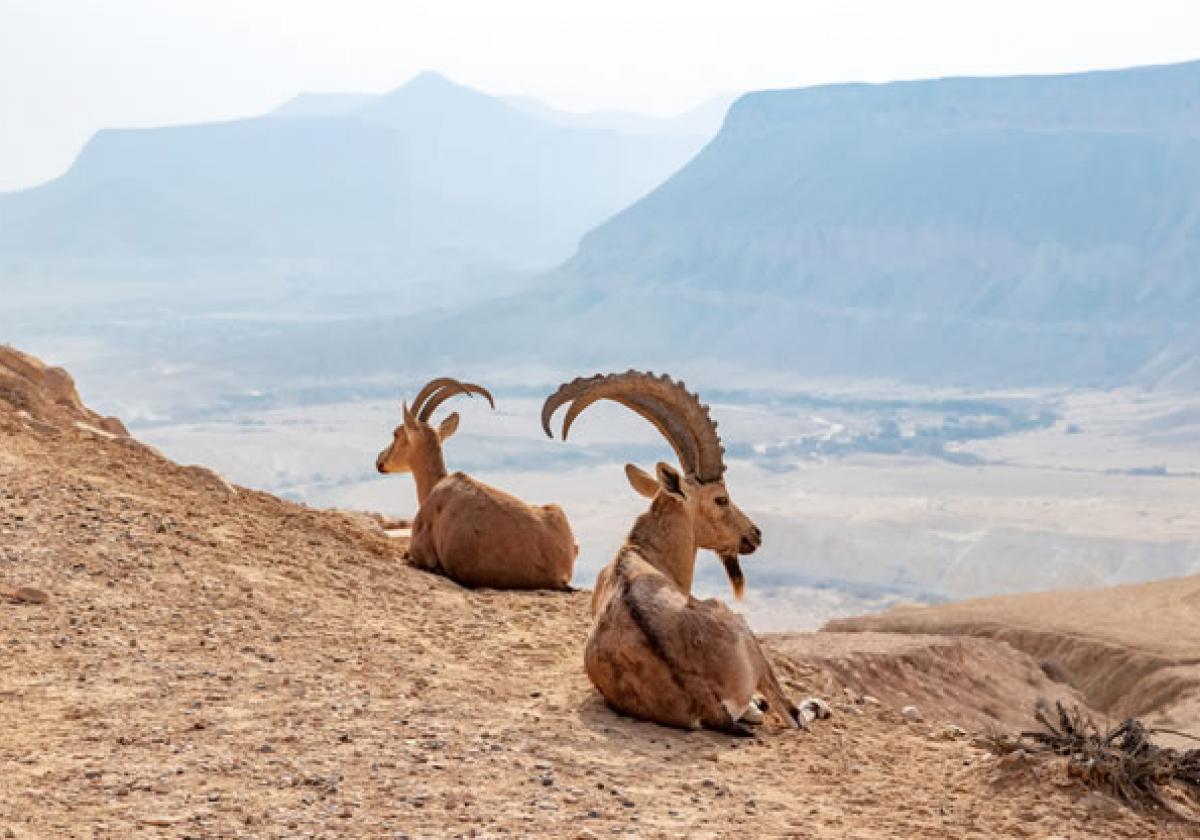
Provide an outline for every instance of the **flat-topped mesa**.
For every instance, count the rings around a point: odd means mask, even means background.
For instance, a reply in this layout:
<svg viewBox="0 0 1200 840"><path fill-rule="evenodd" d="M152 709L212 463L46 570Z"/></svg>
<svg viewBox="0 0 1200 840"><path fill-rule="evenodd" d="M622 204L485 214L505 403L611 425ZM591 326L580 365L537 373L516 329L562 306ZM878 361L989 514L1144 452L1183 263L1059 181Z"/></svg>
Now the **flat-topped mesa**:
<svg viewBox="0 0 1200 840"><path fill-rule="evenodd" d="M19 418L26 418L42 429L48 431L61 431L72 427L89 429L113 436L128 437L128 433L122 422L114 417L104 417L89 409L81 400L72 377L64 369L47 365L39 359L8 346L0 346L0 413L7 413Z"/></svg>
<svg viewBox="0 0 1200 840"><path fill-rule="evenodd" d="M557 505L532 505L460 472L448 473L443 456L443 443L457 431L460 418L455 411L434 428L431 416L446 400L458 395L482 395L494 409L493 396L481 386L446 377L434 379L421 388L411 406L403 405L403 423L394 429L392 443L377 456L376 465L380 473L412 473L416 485L419 508L412 525L410 560L415 566L439 573L467 586L501 589L568 589L578 549L564 511Z"/></svg>
<svg viewBox="0 0 1200 840"><path fill-rule="evenodd" d="M766 656L744 619L716 600L699 601L690 594L697 551L706 547L720 556L738 598L745 586L738 555L753 553L761 543L761 531L731 500L724 481L723 450L707 408L678 381L631 370L622 374L600 375L567 383L545 401L542 417L547 434L552 416L562 405L568 405L562 436L585 408L604 398L624 405L650 421L674 448L684 472L660 461L653 476L631 464L624 469L633 489L652 500L649 509L639 516L613 562L600 571L592 601L594 623L585 648L585 665L590 678L611 706L629 715L680 728L710 728L738 735L753 734L748 724L762 720L754 695L759 691L789 726L801 726L798 710L783 691Z"/></svg>

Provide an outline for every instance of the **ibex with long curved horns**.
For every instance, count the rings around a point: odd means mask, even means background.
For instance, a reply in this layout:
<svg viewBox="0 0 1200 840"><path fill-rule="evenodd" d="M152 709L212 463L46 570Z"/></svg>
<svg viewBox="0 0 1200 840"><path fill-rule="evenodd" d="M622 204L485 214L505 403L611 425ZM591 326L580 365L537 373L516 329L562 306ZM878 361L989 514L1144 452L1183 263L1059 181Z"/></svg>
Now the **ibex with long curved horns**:
<svg viewBox="0 0 1200 840"><path fill-rule="evenodd" d="M415 397L411 410L405 403L403 424L396 427L391 445L380 453L375 464L381 473L411 472L416 484L419 508L413 522L410 555L412 564L446 576L466 586L505 589L568 589L578 549L564 511L556 505L533 506L460 472L447 474L441 444L458 430L459 414L451 414L435 429L431 424L432 413L446 400L459 394L480 394L495 408L491 394L481 386L441 377L426 384Z"/></svg>
<svg viewBox="0 0 1200 840"><path fill-rule="evenodd" d="M737 556L752 553L761 543L761 531L730 499L724 480L724 451L707 408L681 384L663 376L632 371L578 379L559 388L544 404L541 421L548 436L553 413L569 402L562 430L564 441L574 420L590 405L605 398L625 406L651 422L674 448L684 473L661 461L654 477L629 464L625 471L635 490L652 499L649 509L638 517L613 562L600 572L592 602L594 622L584 650L587 674L611 706L631 716L681 728L705 727L739 735L753 734L746 721L762 720L752 696L761 692L789 726L803 726L797 707L785 695L765 654L745 621L716 599L700 601L690 595L697 549L707 548L720 555L736 595L740 596L745 582Z"/></svg>

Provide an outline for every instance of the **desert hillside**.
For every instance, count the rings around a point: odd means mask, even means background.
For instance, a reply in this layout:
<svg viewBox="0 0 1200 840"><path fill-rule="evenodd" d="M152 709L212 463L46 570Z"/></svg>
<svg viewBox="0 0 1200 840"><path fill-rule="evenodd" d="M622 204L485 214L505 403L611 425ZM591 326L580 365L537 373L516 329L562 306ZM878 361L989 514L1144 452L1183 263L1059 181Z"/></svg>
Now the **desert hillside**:
<svg viewBox="0 0 1200 840"><path fill-rule="evenodd" d="M581 648L587 629L587 594L472 592L404 566L402 541L389 539L370 517L313 510L230 485L210 470L173 464L81 406L67 374L0 347L0 767L0 838L141 837L806 837L1188 837L1180 824L1138 815L1072 783L1058 766L994 759L949 723L976 730L994 722L1020 726L1035 695L1079 700L1068 687L1047 679L1035 660L1000 641L865 634L812 634L772 639L780 674L797 698L817 694L834 704L834 716L801 733L770 727L751 740L669 730L619 717L604 707L582 673Z"/></svg>
<svg viewBox="0 0 1200 840"><path fill-rule="evenodd" d="M829 622L826 630L969 636L1000 640L1040 660L1083 692L1091 706L1116 718L1139 715L1152 725L1200 732L1200 576L1087 591L1025 594L967 601L933 607L895 609L882 614Z"/></svg>

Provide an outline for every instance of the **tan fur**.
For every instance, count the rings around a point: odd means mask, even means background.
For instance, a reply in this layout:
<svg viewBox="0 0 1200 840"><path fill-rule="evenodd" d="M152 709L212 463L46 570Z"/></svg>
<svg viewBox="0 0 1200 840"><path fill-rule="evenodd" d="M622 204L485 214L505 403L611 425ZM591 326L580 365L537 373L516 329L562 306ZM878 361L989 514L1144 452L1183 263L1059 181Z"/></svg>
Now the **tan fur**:
<svg viewBox="0 0 1200 840"><path fill-rule="evenodd" d="M752 552L760 542L758 529L734 504L716 505L715 499L728 497L723 481L701 483L661 463L652 504L638 519L614 561L600 572L592 602L594 624L584 649L587 674L611 706L631 716L681 728L709 728L743 736L753 732L741 721L756 691L764 695L789 726L801 725L795 705L787 698L757 640L743 619L716 599L698 600L690 594L697 548L711 548L723 556ZM653 478L631 465L625 470L636 491L648 496Z"/></svg>
<svg viewBox="0 0 1200 840"><path fill-rule="evenodd" d="M446 418L438 429L412 415L405 407L405 423L395 429L393 443L378 456L377 467L383 473L411 472L417 485L419 508L413 521L410 557L413 565L438 573L466 586L502 589L568 589L578 549L565 513L556 505L533 506L460 472L447 474L441 445L457 430L459 419L456 413Z"/></svg>
<svg viewBox="0 0 1200 840"><path fill-rule="evenodd" d="M421 506L413 522L410 552L413 565L443 574L465 586L501 589L568 589L577 550L566 515L558 505L530 506L513 496L457 471L438 482Z"/></svg>

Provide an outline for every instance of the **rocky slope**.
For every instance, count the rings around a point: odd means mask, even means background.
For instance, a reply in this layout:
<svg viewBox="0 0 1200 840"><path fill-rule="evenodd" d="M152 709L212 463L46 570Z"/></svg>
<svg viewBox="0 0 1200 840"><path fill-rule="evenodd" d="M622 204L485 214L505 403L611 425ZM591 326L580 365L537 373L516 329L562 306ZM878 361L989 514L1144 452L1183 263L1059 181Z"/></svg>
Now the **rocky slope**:
<svg viewBox="0 0 1200 840"><path fill-rule="evenodd" d="M312 510L227 484L205 469L175 465L132 439L79 419L63 374L20 378L43 411L0 399L0 715L0 836L8 838L87 837L608 837L915 837L1186 836L1178 826L1131 813L1072 786L1060 770L997 762L943 725L976 695L974 683L929 682L930 661L976 663L998 680L1026 680L1013 709L1040 683L1032 661L1001 643L967 642L945 660L928 652L945 643L904 641L902 656L889 657L894 638L855 649L846 636L774 642L781 675L795 695L821 694L835 701L835 716L802 734L770 727L754 740L673 731L619 717L603 706L582 672L579 653L586 631L587 594L472 592L404 566L402 541L389 539L369 518ZM916 722L903 719L894 705L921 692L955 697ZM30 363L6 350L0 355L7 370Z"/></svg>

